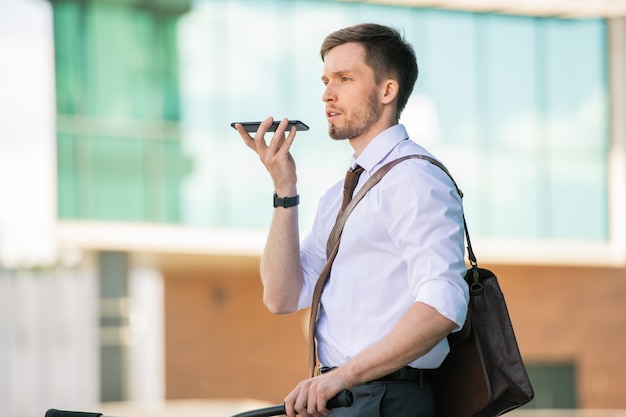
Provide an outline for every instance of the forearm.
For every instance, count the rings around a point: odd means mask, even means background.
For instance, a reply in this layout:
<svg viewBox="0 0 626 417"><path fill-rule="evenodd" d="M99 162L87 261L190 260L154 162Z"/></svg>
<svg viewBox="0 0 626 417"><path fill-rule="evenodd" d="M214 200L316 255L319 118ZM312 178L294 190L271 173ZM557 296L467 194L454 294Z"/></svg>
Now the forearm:
<svg viewBox="0 0 626 417"><path fill-rule="evenodd" d="M419 302L413 305L386 337L369 347L337 370L341 377L345 382L347 388L379 378L399 369L427 353L453 330L457 325L439 313L434 308Z"/></svg>
<svg viewBox="0 0 626 417"><path fill-rule="evenodd" d="M271 311L277 313L286 313L294 311L297 307L298 297L302 282L302 274L300 266L299 255L298 213L297 206L276 208L261 261L261 276L264 289L264 302ZM282 119L268 145L264 137L274 118L268 117L261 124L253 138L239 123L236 127L247 146L257 153L261 161L271 175L277 196L282 198L295 196L297 179L295 163L289 151L296 135L296 127L292 127L287 135L286 129L288 122L286 118Z"/></svg>
<svg viewBox="0 0 626 417"><path fill-rule="evenodd" d="M297 308L298 299L303 280L302 270L300 261L299 246L298 206L286 208L280 207L275 208L265 248L261 260L261 277L264 288L264 302L270 311L279 314L294 312Z"/></svg>

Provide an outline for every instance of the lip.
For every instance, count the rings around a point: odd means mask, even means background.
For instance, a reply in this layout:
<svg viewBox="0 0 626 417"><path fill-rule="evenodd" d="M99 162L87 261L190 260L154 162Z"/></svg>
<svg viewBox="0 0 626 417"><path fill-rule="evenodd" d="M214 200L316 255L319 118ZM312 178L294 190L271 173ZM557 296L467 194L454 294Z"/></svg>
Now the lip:
<svg viewBox="0 0 626 417"><path fill-rule="evenodd" d="M333 109L329 109L327 110L326 111L326 116L328 120L331 120L335 118L341 114L339 111Z"/></svg>

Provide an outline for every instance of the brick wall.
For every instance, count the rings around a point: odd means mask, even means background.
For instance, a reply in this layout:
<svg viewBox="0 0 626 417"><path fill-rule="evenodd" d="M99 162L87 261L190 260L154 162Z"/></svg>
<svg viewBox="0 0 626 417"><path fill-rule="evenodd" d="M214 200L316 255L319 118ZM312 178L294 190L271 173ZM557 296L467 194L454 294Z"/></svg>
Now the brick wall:
<svg viewBox="0 0 626 417"><path fill-rule="evenodd" d="M492 270L498 275L507 303L524 360L537 363L566 361L574 363L576 372L578 405L582 408L626 408L626 283L626 270L613 268L549 267L529 266L493 266Z"/></svg>
<svg viewBox="0 0 626 417"><path fill-rule="evenodd" d="M193 259L164 267L166 295L166 385L168 398L255 398L279 403L299 379L306 377L306 312L284 316L276 316L269 313L262 304L262 288L258 274L258 258ZM626 408L626 285L626 269L498 265L489 266L498 276L505 295L522 354L526 361L534 363L573 362L576 370L578 405L583 408Z"/></svg>
<svg viewBox="0 0 626 417"><path fill-rule="evenodd" d="M166 378L166 395L168 399L195 398L252 398L281 403L284 397L299 380L306 377L307 371L305 324L308 318L305 312L290 315L276 316L267 311L262 302L262 288L258 272L258 258L252 259L235 259L230 262L190 262L199 266L181 266L165 268Z"/></svg>

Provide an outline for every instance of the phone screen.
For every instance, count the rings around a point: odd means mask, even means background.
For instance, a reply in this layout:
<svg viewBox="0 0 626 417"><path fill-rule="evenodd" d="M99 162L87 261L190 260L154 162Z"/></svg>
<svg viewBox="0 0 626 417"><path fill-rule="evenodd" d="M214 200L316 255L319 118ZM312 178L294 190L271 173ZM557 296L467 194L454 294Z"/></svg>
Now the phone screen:
<svg viewBox="0 0 626 417"><path fill-rule="evenodd" d="M248 133L252 133L257 131L261 123L262 122L234 122L230 124L234 129L236 124L241 124ZM296 126L296 131L305 131L310 129L306 124L299 120L289 120L287 125L286 131L288 131L293 127L291 126ZM268 128L268 132L274 132L277 128L280 122L281 121L274 121L270 127Z"/></svg>

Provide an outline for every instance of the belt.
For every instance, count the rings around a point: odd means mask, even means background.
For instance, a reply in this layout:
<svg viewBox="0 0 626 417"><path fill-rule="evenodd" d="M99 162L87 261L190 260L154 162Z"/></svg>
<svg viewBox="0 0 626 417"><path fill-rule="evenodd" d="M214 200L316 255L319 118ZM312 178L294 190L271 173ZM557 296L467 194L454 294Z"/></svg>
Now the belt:
<svg viewBox="0 0 626 417"><path fill-rule="evenodd" d="M398 370L382 377L381 377L369 382L418 382L422 386L425 384L432 384L436 375L437 369L419 369L406 366ZM335 367L320 366L318 374L323 374L333 370Z"/></svg>

